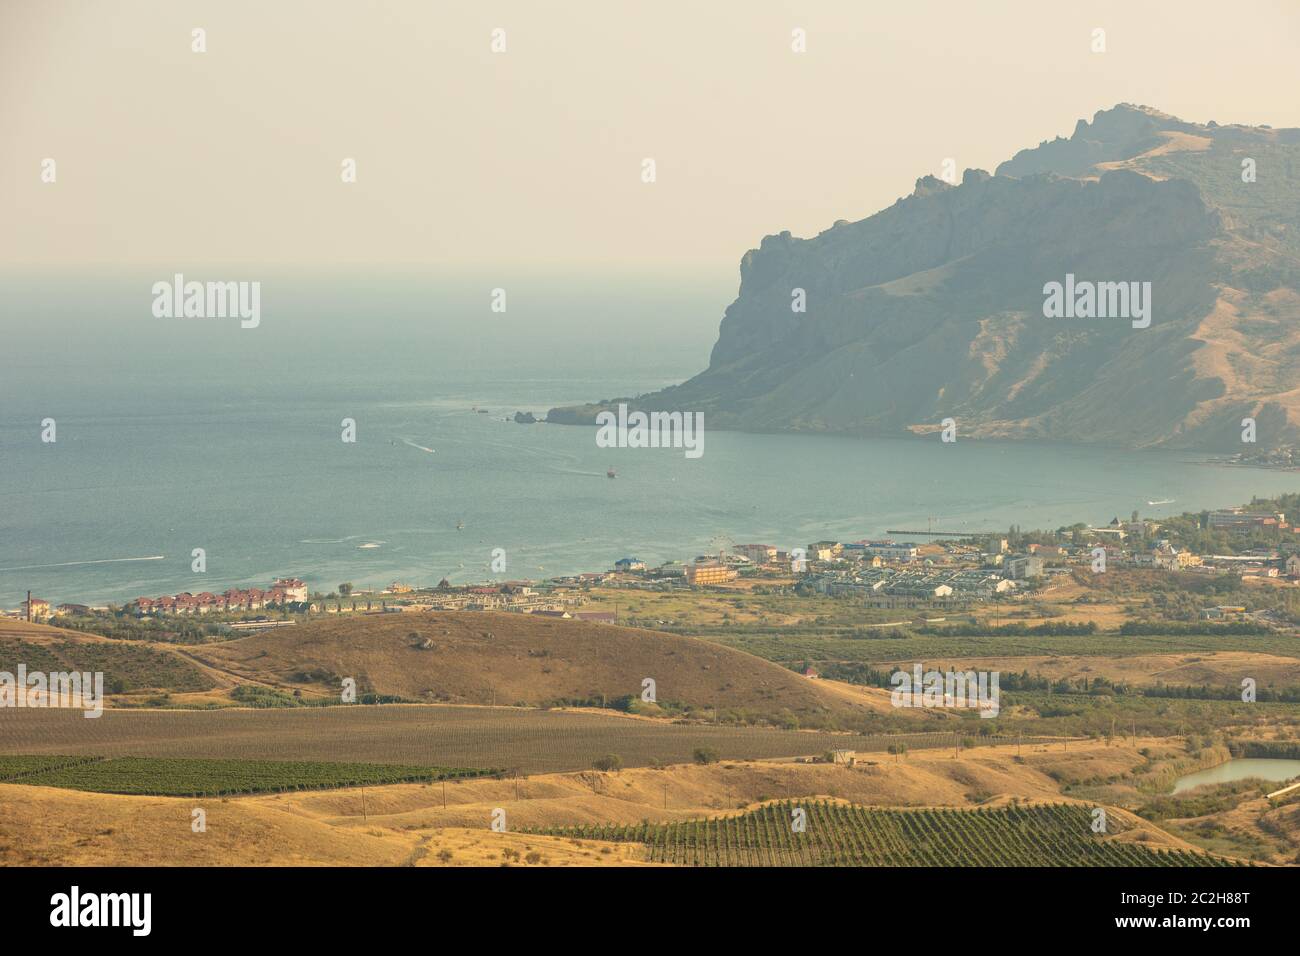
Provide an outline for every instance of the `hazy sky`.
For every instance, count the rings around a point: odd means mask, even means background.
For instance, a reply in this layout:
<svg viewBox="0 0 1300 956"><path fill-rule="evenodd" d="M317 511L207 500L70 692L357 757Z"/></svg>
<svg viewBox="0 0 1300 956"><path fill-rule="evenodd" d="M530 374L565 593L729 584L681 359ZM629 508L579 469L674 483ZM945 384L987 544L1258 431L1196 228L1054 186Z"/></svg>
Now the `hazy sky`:
<svg viewBox="0 0 1300 956"><path fill-rule="evenodd" d="M412 267L479 272L573 269L735 271L740 256L770 232L812 235L840 218L861 219L910 191L917 176L938 172L944 157L989 170L1016 150L1072 130L1076 120L1121 101L1145 103L1190 120L1300 126L1300 2L1290 0L885 2L881 0L580 2L439 2L435 0L195 0L2 0L0 15L0 268L162 268L222 264L275 268ZM56 159L57 183L41 183L41 162ZM357 183L341 183L341 162L357 161ZM807 30L807 53L790 50L795 27ZM640 181L645 157L657 161L657 183ZM206 29L207 53L190 51L195 27ZM1089 50L1095 27L1106 30L1106 53ZM505 29L506 53L491 53L491 32Z"/></svg>

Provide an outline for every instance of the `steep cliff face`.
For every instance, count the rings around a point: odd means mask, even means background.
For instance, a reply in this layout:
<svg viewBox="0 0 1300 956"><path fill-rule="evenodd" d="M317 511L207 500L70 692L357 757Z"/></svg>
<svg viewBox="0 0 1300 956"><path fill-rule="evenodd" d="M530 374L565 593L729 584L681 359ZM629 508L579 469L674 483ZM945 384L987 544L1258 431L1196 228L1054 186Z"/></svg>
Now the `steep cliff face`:
<svg viewBox="0 0 1300 956"><path fill-rule="evenodd" d="M1077 126L1074 135L1019 153L994 175L969 169L958 186L925 176L910 196L860 223L840 222L810 240L770 235L742 258L740 295L726 310L707 370L680 386L634 400L638 407L703 411L711 427L872 434L930 431L950 416L963 437L1026 438L1240 450L1241 418L1257 417L1260 447L1295 442L1300 414L1300 225L1300 131L1192 125L1148 109L1121 105ZM1072 289L1092 283L1137 283L1127 312L1106 317L1044 316L1045 285L1054 281ZM598 406L553 410L552 421L588 421ZM1244 159L1253 160L1257 181L1243 182ZM1149 325L1133 313L1145 291Z"/></svg>

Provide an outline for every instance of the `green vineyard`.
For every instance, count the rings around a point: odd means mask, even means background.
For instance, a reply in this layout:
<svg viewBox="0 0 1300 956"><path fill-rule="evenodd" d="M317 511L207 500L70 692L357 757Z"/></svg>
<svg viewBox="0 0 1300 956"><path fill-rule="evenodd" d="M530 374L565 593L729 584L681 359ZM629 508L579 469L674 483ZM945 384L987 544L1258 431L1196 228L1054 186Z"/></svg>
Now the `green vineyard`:
<svg viewBox="0 0 1300 956"><path fill-rule="evenodd" d="M294 761L123 757L115 758L50 756L0 756L0 782L16 783L105 793L197 797L219 796L463 779L493 774L497 771L362 763L341 763Z"/></svg>
<svg viewBox="0 0 1300 956"><path fill-rule="evenodd" d="M876 866L1107 866L1234 866L1231 861L1192 851L1152 849L1137 843L1116 842L1092 831L1092 808L1070 804L1004 807L995 809L882 809L811 800L772 804L739 815L662 824L592 825L536 831L548 835L645 844L648 861L687 866ZM804 832L794 832L796 810L804 810Z"/></svg>

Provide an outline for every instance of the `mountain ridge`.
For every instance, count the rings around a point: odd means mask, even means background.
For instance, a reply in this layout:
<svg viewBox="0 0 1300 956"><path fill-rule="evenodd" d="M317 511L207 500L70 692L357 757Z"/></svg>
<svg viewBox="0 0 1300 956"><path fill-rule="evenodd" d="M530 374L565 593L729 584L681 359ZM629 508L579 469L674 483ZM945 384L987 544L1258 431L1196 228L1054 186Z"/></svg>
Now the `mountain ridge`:
<svg viewBox="0 0 1300 956"><path fill-rule="evenodd" d="M866 435L927 434L952 417L962 438L1035 439L1241 452L1242 418L1256 418L1258 450L1300 441L1300 321L1300 129L1189 123L1148 107L1121 104L1076 124L1075 132L1018 152L992 173L968 168L957 184L923 175L912 193L864 220L837 223L807 240L784 232L765 237L740 260L740 292L724 314L707 369L680 385L642 396L550 410L548 422L583 424L620 400L645 410L702 411L712 427L760 431L787 430ZM1068 276L1087 282L1150 282L1154 320L1147 329L1120 318L1064 319L1044 316L1045 285ZM797 290L804 290L806 312L791 308ZM1250 160L1256 179L1246 182L1244 160Z"/></svg>

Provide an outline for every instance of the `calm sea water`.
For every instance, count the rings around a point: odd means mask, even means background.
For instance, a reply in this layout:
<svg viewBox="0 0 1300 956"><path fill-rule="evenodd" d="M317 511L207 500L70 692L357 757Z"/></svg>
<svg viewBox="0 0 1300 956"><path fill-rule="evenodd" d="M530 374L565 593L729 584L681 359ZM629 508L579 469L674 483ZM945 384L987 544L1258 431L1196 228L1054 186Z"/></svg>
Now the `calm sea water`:
<svg viewBox="0 0 1300 956"><path fill-rule="evenodd" d="M347 580L359 586L487 579L493 548L505 549L509 577L538 577L606 567L625 554L656 563L751 540L791 547L824 537L854 539L894 528L999 529L1107 521L1138 508L1146 515L1231 505L1300 485L1295 475L1198 463L1185 454L1052 445L740 434L707 430L704 456L690 461L675 449L599 449L592 428L513 424L513 412L652 390L703 369L734 280L576 282L544 277L337 279L263 278L262 327L243 331L236 320L160 320L151 316L149 287L162 273L143 277L0 279L6 349L0 357L0 606L15 607L27 588L52 601L103 602L184 590L221 590L294 574L325 590ZM507 314L488 311L490 288L508 288ZM344 417L357 420L357 444L339 440ZM40 442L40 420L57 421L57 442ZM191 550L207 552L207 573L191 572ZM191 278L258 278L226 270Z"/></svg>

